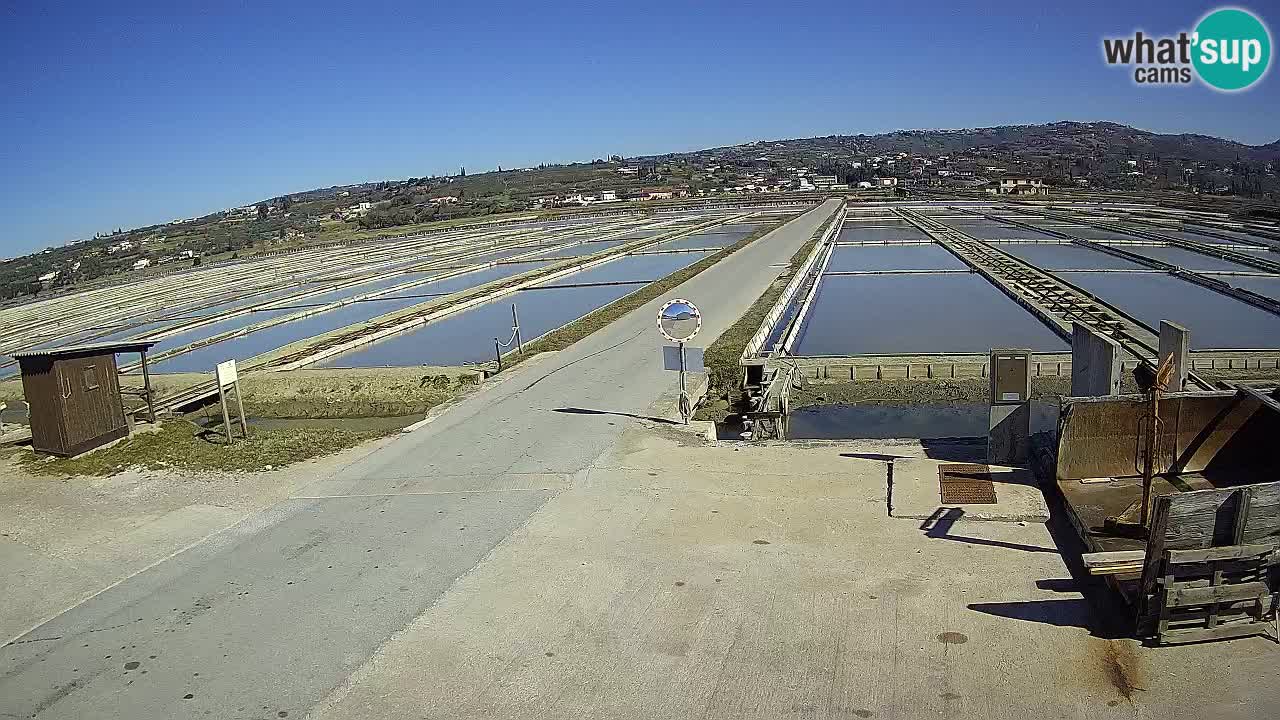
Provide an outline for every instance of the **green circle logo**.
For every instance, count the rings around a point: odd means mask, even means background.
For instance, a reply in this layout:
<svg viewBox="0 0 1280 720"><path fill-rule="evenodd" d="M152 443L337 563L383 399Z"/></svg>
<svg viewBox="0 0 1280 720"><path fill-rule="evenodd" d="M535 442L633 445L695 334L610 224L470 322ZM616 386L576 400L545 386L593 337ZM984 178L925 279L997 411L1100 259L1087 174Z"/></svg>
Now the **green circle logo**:
<svg viewBox="0 0 1280 720"><path fill-rule="evenodd" d="M1204 17L1194 29L1192 61L1200 78L1211 87L1224 91L1237 91L1250 87L1265 75L1271 59L1271 37L1265 25L1250 12L1235 8L1226 8L1213 11Z"/></svg>

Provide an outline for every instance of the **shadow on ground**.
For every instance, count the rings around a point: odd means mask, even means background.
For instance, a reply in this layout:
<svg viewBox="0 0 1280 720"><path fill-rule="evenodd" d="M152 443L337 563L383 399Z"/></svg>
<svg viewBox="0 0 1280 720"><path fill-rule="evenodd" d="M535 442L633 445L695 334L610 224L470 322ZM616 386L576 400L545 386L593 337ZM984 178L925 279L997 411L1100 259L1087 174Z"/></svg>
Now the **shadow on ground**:
<svg viewBox="0 0 1280 720"><path fill-rule="evenodd" d="M610 415L614 416L625 417L668 425L680 425L681 423L665 418L647 416L631 413L591 409L568 407L562 408L553 408L553 412L568 414L587 415Z"/></svg>
<svg viewBox="0 0 1280 720"><path fill-rule="evenodd" d="M884 462L890 462L894 460L911 458L910 456L876 453L858 452L848 452L844 453L840 453L840 457L855 459L870 460Z"/></svg>
<svg viewBox="0 0 1280 720"><path fill-rule="evenodd" d="M919 526L927 537L1028 552L1061 554L1070 574L1069 578L1047 578L1036 582L1036 589L1058 593L1079 593L1082 597L979 603L968 604L968 608L976 612L1023 622L1032 622L1060 627L1080 627L1095 637L1111 640L1132 637L1132 612L1101 579L1088 574L1079 558L1084 546L1066 522L1060 500L1050 493L1047 498L1050 509L1050 519L1046 525L1054 544L1053 548L964 536L953 533L953 525L964 515L961 508L942 508Z"/></svg>
<svg viewBox="0 0 1280 720"><path fill-rule="evenodd" d="M974 603L968 605L969 609L986 614L1005 618L1051 625L1061 627L1079 627L1091 630L1090 609L1088 602L1084 598L1029 601Z"/></svg>
<svg viewBox="0 0 1280 720"><path fill-rule="evenodd" d="M976 463L986 463L987 447L987 437L938 437L921 439L921 444L928 458L941 461Z"/></svg>
<svg viewBox="0 0 1280 720"><path fill-rule="evenodd" d="M939 507L933 515L923 521L920 527L925 533L926 537L983 546L998 547L1028 552L1059 554L1058 547L1045 547L952 534L952 526L964 516L964 510L960 508Z"/></svg>

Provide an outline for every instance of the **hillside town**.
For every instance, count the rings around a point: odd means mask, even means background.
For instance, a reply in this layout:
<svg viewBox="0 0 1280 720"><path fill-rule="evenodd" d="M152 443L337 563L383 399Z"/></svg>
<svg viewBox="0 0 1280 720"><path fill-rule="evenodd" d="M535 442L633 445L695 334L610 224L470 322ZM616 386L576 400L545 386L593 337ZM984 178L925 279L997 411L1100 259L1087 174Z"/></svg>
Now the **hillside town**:
<svg viewBox="0 0 1280 720"><path fill-rule="evenodd" d="M1274 202L1280 194L1276 171L1279 145L1251 146L1203 136L1165 136L1110 123L1057 123L957 131L903 131L876 136L857 135L754 142L693 152L624 158L619 154L585 163L496 170L468 175L464 167L455 174L335 187L293 194L146 227L103 234L0 263L0 300L29 296L121 274L154 272L166 265L235 259L313 243L339 242L412 233L442 222L500 217L513 213L560 213L589 208L601 211L654 207L668 201L799 194L845 195L853 200L941 192L991 196L1049 195L1055 193L1183 193L1189 196L1221 196Z"/></svg>

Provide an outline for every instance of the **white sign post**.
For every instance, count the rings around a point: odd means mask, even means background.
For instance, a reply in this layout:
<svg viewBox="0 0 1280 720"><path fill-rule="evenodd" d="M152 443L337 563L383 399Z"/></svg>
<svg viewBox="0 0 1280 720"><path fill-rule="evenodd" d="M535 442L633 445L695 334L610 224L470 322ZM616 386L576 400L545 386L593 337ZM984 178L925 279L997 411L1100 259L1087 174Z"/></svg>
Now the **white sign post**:
<svg viewBox="0 0 1280 720"><path fill-rule="evenodd" d="M691 404L686 387L686 352L685 343L697 335L701 328L701 314L696 305L686 300L677 298L669 301L658 311L657 324L660 333L669 340L678 344L678 364L680 393L679 408L684 424L687 424L692 413Z"/></svg>
<svg viewBox="0 0 1280 720"><path fill-rule="evenodd" d="M247 423L243 408L241 391L238 382L238 373L235 359L216 364L215 374L222 413L227 444L232 444L233 436L228 409L227 398L228 389L234 388L240 426L244 438L248 438Z"/></svg>

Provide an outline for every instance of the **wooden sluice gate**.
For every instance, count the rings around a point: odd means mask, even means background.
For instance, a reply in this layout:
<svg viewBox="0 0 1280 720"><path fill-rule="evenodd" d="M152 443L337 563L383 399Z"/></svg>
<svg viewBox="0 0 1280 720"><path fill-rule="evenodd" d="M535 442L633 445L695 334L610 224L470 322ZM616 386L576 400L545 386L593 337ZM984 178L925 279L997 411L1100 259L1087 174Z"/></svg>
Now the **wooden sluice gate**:
<svg viewBox="0 0 1280 720"><path fill-rule="evenodd" d="M1091 574L1104 576L1128 605L1136 637L1163 645L1273 633L1280 588L1280 465L1275 439L1280 436L1280 404L1274 394L1243 387L1233 391L1175 392L1159 397L1155 423L1151 422L1151 395L1121 395L1062 399L1054 476L1070 520L1089 551L1082 558ZM1143 469L1150 456L1149 512L1134 512L1144 496Z"/></svg>

